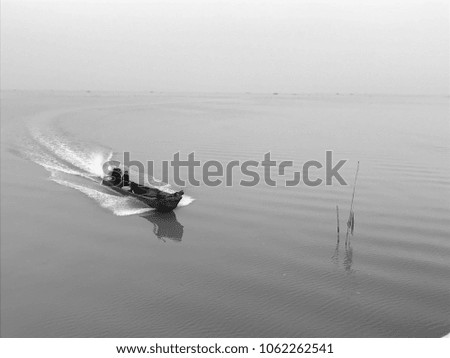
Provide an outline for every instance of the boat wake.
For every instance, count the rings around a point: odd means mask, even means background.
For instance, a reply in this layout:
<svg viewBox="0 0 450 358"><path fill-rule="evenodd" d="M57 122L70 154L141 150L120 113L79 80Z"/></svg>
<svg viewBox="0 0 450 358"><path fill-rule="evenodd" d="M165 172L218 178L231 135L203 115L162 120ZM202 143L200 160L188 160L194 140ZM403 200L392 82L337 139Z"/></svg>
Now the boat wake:
<svg viewBox="0 0 450 358"><path fill-rule="evenodd" d="M45 168L50 174L49 179L58 184L77 190L92 199L101 207L108 210L118 216L138 215L153 210L138 200L131 197L120 196L107 187L101 186L101 181L104 175L103 164L115 157L112 149L96 144L82 142L71 138L70 135L59 129L56 125L52 125L52 121L39 121L35 123L31 123L28 128L28 134L23 141L22 146L18 152L27 159ZM194 199L185 195L178 206L188 206ZM169 185L165 185L161 190L170 191L175 190Z"/></svg>
<svg viewBox="0 0 450 358"><path fill-rule="evenodd" d="M72 181L63 179L57 172L52 172L51 180L59 184L79 191L97 202L103 208L111 211L118 216L123 216L141 214L153 210L143 205L137 200L131 197L126 197L113 195L82 184L78 184Z"/></svg>

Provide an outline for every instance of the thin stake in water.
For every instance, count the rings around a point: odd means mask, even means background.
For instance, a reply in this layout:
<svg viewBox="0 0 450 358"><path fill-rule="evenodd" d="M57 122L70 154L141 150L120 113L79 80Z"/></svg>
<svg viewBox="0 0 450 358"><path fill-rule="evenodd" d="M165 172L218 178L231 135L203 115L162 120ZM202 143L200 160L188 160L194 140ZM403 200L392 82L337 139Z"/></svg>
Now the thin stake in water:
<svg viewBox="0 0 450 358"><path fill-rule="evenodd" d="M355 217L353 208L355 193L357 181L357 178L359 170L359 160L357 164L357 169L356 171L354 184L352 196L349 218L347 222L347 226L346 243L347 244L349 232L353 235L355 222Z"/></svg>
<svg viewBox="0 0 450 358"><path fill-rule="evenodd" d="M339 221L339 208L337 204L336 206L337 222L337 240L339 244L339 236L340 232Z"/></svg>

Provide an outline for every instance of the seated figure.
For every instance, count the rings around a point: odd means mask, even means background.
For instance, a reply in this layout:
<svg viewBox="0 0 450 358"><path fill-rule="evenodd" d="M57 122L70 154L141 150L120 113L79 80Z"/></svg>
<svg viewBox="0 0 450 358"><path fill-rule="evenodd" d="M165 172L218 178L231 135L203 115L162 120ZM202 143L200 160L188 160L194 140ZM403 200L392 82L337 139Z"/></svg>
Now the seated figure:
<svg viewBox="0 0 450 358"><path fill-rule="evenodd" d="M123 186L128 186L126 187L130 186L130 180L128 170L126 170L124 171L123 180Z"/></svg>

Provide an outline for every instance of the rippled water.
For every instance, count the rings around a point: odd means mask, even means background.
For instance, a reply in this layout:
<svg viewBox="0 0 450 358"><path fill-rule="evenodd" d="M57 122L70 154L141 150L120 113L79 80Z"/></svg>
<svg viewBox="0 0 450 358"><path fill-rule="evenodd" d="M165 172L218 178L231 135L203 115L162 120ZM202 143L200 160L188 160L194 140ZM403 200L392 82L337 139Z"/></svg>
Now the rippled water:
<svg viewBox="0 0 450 358"><path fill-rule="evenodd" d="M450 332L450 146L449 101L447 97L330 96L311 95L222 95L114 93L62 93L2 92L2 104L1 335L17 337L108 336L201 337L439 337ZM254 187L186 185L184 202L171 214L157 214L133 199L119 196L99 184L104 160L120 158L123 151L130 151L132 159L162 161L179 151L183 159L192 151L200 161L261 160L269 150L275 160L293 160L297 168L307 160L325 161L325 151L332 149L334 160L347 159L341 173L349 185L284 187L261 184ZM354 202L355 232L346 239L346 231L357 161L360 165ZM336 205L340 215L339 241L336 228ZM234 184L244 177L234 170ZM312 173L323 178L323 169Z"/></svg>

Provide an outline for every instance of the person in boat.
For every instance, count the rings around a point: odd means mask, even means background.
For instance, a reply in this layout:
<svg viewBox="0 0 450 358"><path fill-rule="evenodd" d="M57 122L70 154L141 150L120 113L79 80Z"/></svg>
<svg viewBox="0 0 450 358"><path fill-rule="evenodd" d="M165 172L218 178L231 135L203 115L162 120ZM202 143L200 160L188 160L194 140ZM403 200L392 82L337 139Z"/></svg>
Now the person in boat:
<svg viewBox="0 0 450 358"><path fill-rule="evenodd" d="M128 170L126 170L124 171L123 180L123 186L129 187L130 185L130 181L129 174Z"/></svg>

